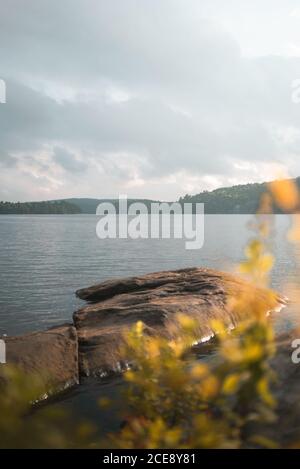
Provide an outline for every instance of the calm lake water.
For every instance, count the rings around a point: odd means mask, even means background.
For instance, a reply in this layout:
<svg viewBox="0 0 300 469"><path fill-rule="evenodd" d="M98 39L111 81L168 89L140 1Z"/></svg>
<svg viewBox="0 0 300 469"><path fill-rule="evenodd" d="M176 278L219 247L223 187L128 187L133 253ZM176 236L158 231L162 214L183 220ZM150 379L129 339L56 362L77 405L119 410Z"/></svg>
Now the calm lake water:
<svg viewBox="0 0 300 469"><path fill-rule="evenodd" d="M113 239L99 240L96 235L97 216L83 215L15 216L0 216L0 334L13 335L35 330L44 329L58 323L71 320L73 312L84 304L74 296L75 290L113 277L126 276L167 269L173 269L191 266L204 266L230 271L243 257L243 248L252 234L247 224L253 217L245 215L205 215L205 240L203 248L199 250L185 250L185 240L150 240ZM284 282L297 280L295 257L295 253L285 237L290 224L290 217L283 215L273 216L275 228L271 242L276 258L276 263L272 276L272 286L282 292Z"/></svg>

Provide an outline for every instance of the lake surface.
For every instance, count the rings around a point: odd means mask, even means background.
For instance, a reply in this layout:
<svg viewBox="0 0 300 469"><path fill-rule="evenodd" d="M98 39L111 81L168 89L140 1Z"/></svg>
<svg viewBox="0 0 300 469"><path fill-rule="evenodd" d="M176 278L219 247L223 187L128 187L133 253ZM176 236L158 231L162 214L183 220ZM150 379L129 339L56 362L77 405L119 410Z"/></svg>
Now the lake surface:
<svg viewBox="0 0 300 469"><path fill-rule="evenodd" d="M73 215L17 216L0 216L0 334L13 335L35 330L45 329L59 323L71 320L73 311L85 304L75 297L75 290L110 278L192 266L205 266L230 271L243 259L243 249L252 234L247 225L253 217L245 215L205 215L205 240L203 248L198 250L185 250L185 240L171 239L167 240L155 239L110 239L100 240L96 235L97 217L92 215ZM290 217L283 215L272 216L275 227L271 242L276 258L276 263L272 276L272 286L280 291L284 291L284 283L297 281L296 257L292 246L286 240L286 233L290 224Z"/></svg>

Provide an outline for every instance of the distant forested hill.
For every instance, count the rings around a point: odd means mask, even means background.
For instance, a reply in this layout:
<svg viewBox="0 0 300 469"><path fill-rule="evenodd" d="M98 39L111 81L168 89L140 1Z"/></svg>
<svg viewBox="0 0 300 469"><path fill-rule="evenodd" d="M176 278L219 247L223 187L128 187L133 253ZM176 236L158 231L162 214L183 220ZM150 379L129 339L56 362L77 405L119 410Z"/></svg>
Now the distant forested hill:
<svg viewBox="0 0 300 469"><path fill-rule="evenodd" d="M63 201L57 201L35 202L14 203L10 202L4 202L0 201L0 214L77 214L82 212L79 207L71 203Z"/></svg>
<svg viewBox="0 0 300 469"><path fill-rule="evenodd" d="M195 195L186 195L178 200L181 203L205 203L205 213L210 214L255 214L259 206L262 194L268 191L268 183L254 183L223 188L219 188L213 191L204 191ZM0 202L0 214L76 214L80 213L85 214L96 214L97 207L100 203L109 202L115 206L118 214L119 200L117 199L72 198L69 199L55 200L43 202L30 202L20 203ZM151 203L160 201L145 199L128 199L127 204L128 208L132 203L139 202L144 203L150 212ZM300 189L300 177L293 180ZM274 213L280 213L279 207L274 207Z"/></svg>
<svg viewBox="0 0 300 469"><path fill-rule="evenodd" d="M115 207L118 214L119 200L117 199L104 199L82 198L72 198L70 199L64 199L65 202L71 203L79 207L82 213L89 214L95 214L97 208L99 204L107 202L112 203ZM150 210L150 206L152 202L157 202L157 201L146 199L128 199L127 204L128 208L132 203L138 202L143 203L147 206L148 210Z"/></svg>
<svg viewBox="0 0 300 469"><path fill-rule="evenodd" d="M55 200L40 202L24 202L20 203L4 202L0 202L0 215L3 214L77 214L81 213L86 214L96 214L96 210L99 204L105 202L111 202L116 208L116 212L118 213L119 199L103 199L81 198L72 198L70 199ZM150 211L150 204L156 201L145 199L128 199L127 204L128 208L132 203L141 202L145 204Z"/></svg>
<svg viewBox="0 0 300 469"><path fill-rule="evenodd" d="M257 212L262 194L268 191L268 183L254 183L223 188L219 188L213 191L204 191L195 195L186 195L178 200L182 203L205 203L205 213L218 214L253 214ZM300 177L293 180L298 186L300 189ZM280 209L275 206L273 211L276 213L280 213Z"/></svg>

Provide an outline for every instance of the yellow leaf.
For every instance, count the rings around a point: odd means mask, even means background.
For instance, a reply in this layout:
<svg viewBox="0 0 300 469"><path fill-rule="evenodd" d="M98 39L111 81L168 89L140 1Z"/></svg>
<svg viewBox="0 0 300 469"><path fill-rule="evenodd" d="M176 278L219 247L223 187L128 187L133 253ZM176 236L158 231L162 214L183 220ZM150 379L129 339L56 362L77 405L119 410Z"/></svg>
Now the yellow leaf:
<svg viewBox="0 0 300 469"><path fill-rule="evenodd" d="M193 366L191 370L191 377L197 379L202 378L208 373L208 369L206 365L202 364L197 364Z"/></svg>
<svg viewBox="0 0 300 469"><path fill-rule="evenodd" d="M223 392L226 394L232 394L236 392L240 381L240 375L235 373L226 377L226 378L223 384Z"/></svg>
<svg viewBox="0 0 300 469"><path fill-rule="evenodd" d="M284 180L280 180L272 182L268 185L273 196L275 201L280 208L286 211L293 211L298 207L299 203L299 194L298 189L295 183L291 180L286 179Z"/></svg>

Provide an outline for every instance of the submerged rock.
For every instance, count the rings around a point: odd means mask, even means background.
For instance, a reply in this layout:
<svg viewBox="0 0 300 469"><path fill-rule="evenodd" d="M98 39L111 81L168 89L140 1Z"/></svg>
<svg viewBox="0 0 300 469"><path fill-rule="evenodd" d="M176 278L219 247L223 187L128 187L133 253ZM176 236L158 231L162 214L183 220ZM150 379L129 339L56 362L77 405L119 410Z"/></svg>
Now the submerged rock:
<svg viewBox="0 0 300 469"><path fill-rule="evenodd" d="M67 324L49 329L48 331L35 332L15 337L6 338L6 353L7 363L15 365L28 374L29 376L36 375L40 377L46 389L53 392L57 392L79 383L78 362L78 345L76 329L71 325Z"/></svg>
<svg viewBox="0 0 300 469"><path fill-rule="evenodd" d="M203 341L212 335L210 324L212 319L222 320L228 327L232 327L240 320L253 313L257 303L267 313L281 306L284 300L274 293L267 290L253 286L236 276L204 268L190 268L181 270L160 272L139 276L107 281L97 285L76 291L78 297L91 303L73 314L74 324L77 330L79 345L79 365L80 373L84 375L103 374L119 371L126 363L126 357L122 356L121 350L123 341L124 332L128 330L138 321L142 321L146 326L146 331L150 334L155 334L174 338L179 332L177 317L178 313L186 314L197 321L199 341ZM241 298L244 305L238 305Z"/></svg>

